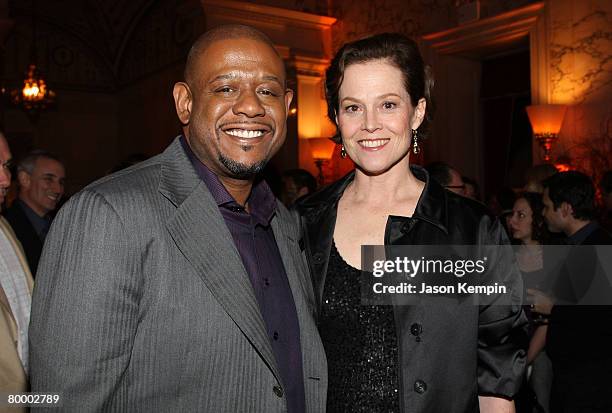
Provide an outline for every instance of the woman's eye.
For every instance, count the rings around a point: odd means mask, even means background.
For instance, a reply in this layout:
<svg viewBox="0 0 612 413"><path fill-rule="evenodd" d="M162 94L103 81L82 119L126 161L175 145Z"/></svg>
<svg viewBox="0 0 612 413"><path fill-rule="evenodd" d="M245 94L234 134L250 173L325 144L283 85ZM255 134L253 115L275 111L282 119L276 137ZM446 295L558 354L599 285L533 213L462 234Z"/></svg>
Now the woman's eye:
<svg viewBox="0 0 612 413"><path fill-rule="evenodd" d="M393 109L397 106L394 102L384 102L383 104L383 108L388 110Z"/></svg>
<svg viewBox="0 0 612 413"><path fill-rule="evenodd" d="M349 105L345 107L345 111L350 113L352 112L356 112L358 109L357 105Z"/></svg>

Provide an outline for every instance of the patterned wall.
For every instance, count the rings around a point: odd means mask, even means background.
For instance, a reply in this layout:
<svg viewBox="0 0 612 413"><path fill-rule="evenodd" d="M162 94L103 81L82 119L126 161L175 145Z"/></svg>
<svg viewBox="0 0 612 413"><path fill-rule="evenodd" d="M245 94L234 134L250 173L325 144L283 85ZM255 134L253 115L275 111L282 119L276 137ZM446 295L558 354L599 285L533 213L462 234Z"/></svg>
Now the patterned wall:
<svg viewBox="0 0 612 413"><path fill-rule="evenodd" d="M598 177L604 169L612 169L612 138L610 134L612 125L612 35L612 2L605 0L586 0L582 1L556 0L551 3L549 18L550 30L550 90L552 102L569 105L556 154L563 160Z"/></svg>

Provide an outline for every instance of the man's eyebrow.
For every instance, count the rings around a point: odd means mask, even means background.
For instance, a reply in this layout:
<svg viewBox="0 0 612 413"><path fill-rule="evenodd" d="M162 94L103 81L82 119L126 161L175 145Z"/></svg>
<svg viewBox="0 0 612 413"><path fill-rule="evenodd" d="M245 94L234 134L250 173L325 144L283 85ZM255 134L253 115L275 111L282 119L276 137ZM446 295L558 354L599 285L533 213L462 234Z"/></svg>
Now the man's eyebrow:
<svg viewBox="0 0 612 413"><path fill-rule="evenodd" d="M213 83L219 81L236 79L238 77L237 74L233 73L227 73L229 74L225 74L219 75L210 80L208 83ZM271 81L276 82L280 84L284 84L283 83L277 76L273 75L266 75L261 78L265 81Z"/></svg>
<svg viewBox="0 0 612 413"><path fill-rule="evenodd" d="M234 79L237 77L236 74L228 73L230 74L225 74L219 75L209 81L208 83L213 83L220 80L229 80Z"/></svg>
<svg viewBox="0 0 612 413"><path fill-rule="evenodd" d="M267 75L263 77L263 80L269 81L273 81L278 83L280 84L284 83L276 76L272 75Z"/></svg>

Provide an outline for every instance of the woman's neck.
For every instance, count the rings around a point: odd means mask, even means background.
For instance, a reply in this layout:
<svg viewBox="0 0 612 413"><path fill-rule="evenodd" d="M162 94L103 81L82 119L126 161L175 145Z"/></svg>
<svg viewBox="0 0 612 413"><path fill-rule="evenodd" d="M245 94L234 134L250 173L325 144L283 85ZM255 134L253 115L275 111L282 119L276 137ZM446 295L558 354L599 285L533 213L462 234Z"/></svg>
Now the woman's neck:
<svg viewBox="0 0 612 413"><path fill-rule="evenodd" d="M347 190L355 202L361 202L369 204L375 204L379 203L386 204L396 201L402 201L408 199L418 199L424 187L424 183L416 178L411 172L408 157L404 160L400 161L388 170L378 175L369 175L358 168L355 174L355 178Z"/></svg>

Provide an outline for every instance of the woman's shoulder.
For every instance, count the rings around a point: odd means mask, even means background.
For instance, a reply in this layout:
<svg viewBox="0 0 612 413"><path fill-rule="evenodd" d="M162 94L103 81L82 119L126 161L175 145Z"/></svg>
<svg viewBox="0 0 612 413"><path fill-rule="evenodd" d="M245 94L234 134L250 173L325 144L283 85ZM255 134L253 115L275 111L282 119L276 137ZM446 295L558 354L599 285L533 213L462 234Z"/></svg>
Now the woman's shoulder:
<svg viewBox="0 0 612 413"><path fill-rule="evenodd" d="M446 222L449 233L460 233L469 238L475 237L482 240L485 235L493 239L497 239L501 237L500 232L503 231L501 223L498 217L493 214L487 206L478 201L447 191L446 214Z"/></svg>
<svg viewBox="0 0 612 413"><path fill-rule="evenodd" d="M460 214L467 214L475 218L479 219L483 217L494 218L495 217L486 205L479 201L448 191L447 192L447 208L449 216Z"/></svg>
<svg viewBox="0 0 612 413"><path fill-rule="evenodd" d="M351 182L354 176L354 172L351 173L336 181L323 187L316 191L297 200L293 207L301 216L321 209L328 205L333 205L338 201L347 185Z"/></svg>

